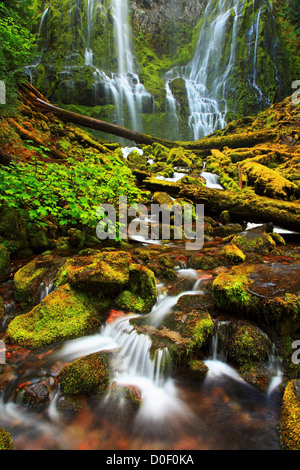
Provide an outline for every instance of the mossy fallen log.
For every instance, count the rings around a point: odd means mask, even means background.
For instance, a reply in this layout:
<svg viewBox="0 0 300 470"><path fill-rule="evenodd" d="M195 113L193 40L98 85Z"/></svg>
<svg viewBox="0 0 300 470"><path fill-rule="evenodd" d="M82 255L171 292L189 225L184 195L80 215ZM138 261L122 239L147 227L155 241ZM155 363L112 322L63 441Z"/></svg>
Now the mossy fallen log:
<svg viewBox="0 0 300 470"><path fill-rule="evenodd" d="M300 232L300 202L281 201L261 196L254 195L244 192L222 191L205 187L190 187L186 186L181 189L179 193L179 197L186 198L198 204L204 204L204 206L211 214L219 214L223 211L227 210L235 217L248 222L259 223L266 223L271 222L275 225L288 230Z"/></svg>
<svg viewBox="0 0 300 470"><path fill-rule="evenodd" d="M206 151L210 149L222 149L225 147L235 148L246 147L251 147L259 143L274 140L277 136L276 132L268 130L222 135L215 134L193 142L181 142L171 141L142 133L107 122L89 117L60 108L51 104L38 92L29 84L20 86L22 93L27 104L29 103L37 110L43 113L51 113L63 121L120 137L134 142L138 144L152 145L157 142L168 148L180 147L187 149L198 151Z"/></svg>

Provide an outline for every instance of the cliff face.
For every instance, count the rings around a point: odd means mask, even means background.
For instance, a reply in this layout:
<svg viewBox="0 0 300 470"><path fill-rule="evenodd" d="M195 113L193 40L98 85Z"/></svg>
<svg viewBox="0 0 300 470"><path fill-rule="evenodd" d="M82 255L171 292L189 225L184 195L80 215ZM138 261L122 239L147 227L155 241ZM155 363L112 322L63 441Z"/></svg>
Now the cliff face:
<svg viewBox="0 0 300 470"><path fill-rule="evenodd" d="M291 82L297 79L297 62L292 69L291 51L287 50L281 34L276 3L268 0L125 0L121 2L117 0L53 0L49 6L45 5L39 16L39 26L37 41L40 57L39 63L27 68L34 85L52 101L98 118L170 139L196 139L223 127L230 120L257 112L269 106L275 98L281 99L291 93Z"/></svg>

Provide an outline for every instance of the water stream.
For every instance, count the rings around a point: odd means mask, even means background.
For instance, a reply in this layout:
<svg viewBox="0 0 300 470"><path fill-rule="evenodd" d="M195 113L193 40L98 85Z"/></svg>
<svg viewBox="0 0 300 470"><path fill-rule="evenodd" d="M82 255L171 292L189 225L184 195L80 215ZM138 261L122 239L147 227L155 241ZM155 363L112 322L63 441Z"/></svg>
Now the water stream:
<svg viewBox="0 0 300 470"><path fill-rule="evenodd" d="M141 315L122 315L114 321L105 324L97 334L65 342L46 354L32 352L10 364L6 373L16 376L8 388L0 393L0 426L4 426L13 433L17 448L27 449L76 449L84 444L90 449L120 449L125 445L126 449L252 449L278 449L275 426L278 415L277 391L281 380L281 364L274 348L270 353L270 369L276 362L276 370L273 374L267 392L261 392L244 381L232 365L227 362L226 347L226 331L229 321L216 322L216 332L212 338L210 350L204 363L210 368L204 381L174 378L171 356L166 346L151 352L152 341L150 336L138 332L130 321ZM141 406L134 413L122 394L115 394L112 386L101 399L87 400L82 410L72 419L67 419L62 413L60 406L65 400L57 386L53 390L47 405L37 412L22 403L22 395L19 391L23 383L36 383L46 377L52 382L63 365L81 357L100 351L110 351L111 384L137 391L141 399ZM190 279L191 289L178 295L167 295L164 284L158 284L157 303L145 317L153 328L157 328L165 317L175 308L177 301L181 295L190 294L200 295L204 293L206 276L196 270L183 267L179 264L177 271L178 278ZM49 290L43 289L43 299Z"/></svg>

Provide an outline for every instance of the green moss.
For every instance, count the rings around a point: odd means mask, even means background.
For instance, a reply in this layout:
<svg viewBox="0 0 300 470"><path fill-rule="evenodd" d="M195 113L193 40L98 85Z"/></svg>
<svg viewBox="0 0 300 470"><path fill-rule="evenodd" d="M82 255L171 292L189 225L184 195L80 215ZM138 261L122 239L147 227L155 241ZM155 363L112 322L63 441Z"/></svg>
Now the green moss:
<svg viewBox="0 0 300 470"><path fill-rule="evenodd" d="M115 300L117 306L131 312L140 313L146 313L150 312L156 301L157 295L155 276L151 270L141 265L131 265L130 270L128 288L119 294L119 295Z"/></svg>
<svg viewBox="0 0 300 470"><path fill-rule="evenodd" d="M108 355L104 353L96 353L76 360L64 367L59 376L59 382L61 387L62 393L68 396L80 395L82 394L94 397L99 397L107 390L109 383Z"/></svg>
<svg viewBox="0 0 300 470"><path fill-rule="evenodd" d="M268 358L268 349L265 336L261 333L259 329L255 327L246 325L237 326L236 330L231 339L228 353L231 359L237 364L245 369L245 367L251 367L258 362L262 362Z"/></svg>
<svg viewBox="0 0 300 470"><path fill-rule="evenodd" d="M13 443L13 438L11 434L6 430L2 428L0 428L0 450L11 450Z"/></svg>
<svg viewBox="0 0 300 470"><path fill-rule="evenodd" d="M191 256L189 259L189 264L190 268L198 270L210 270L214 269L218 266L218 262L213 256L205 255L194 255L196 256Z"/></svg>
<svg viewBox="0 0 300 470"><path fill-rule="evenodd" d="M277 246L271 235L265 232L246 231L239 234L233 237L231 241L234 244L244 252L255 252L259 253L268 251L270 247L271 248Z"/></svg>
<svg viewBox="0 0 300 470"><path fill-rule="evenodd" d="M82 256L75 257L67 262L65 266L60 270L57 281L57 285L69 282L72 287L79 290L97 293L102 292L109 296L114 296L124 289L129 280L129 265L131 258L127 252L119 251L100 251L96 255L80 257Z"/></svg>
<svg viewBox="0 0 300 470"><path fill-rule="evenodd" d="M48 345L93 333L100 327L100 321L96 302L84 294L78 293L71 289L68 285L64 285L48 295L43 301L29 312L16 317L10 322L7 333L10 341L27 347L33 349L38 349Z"/></svg>
<svg viewBox="0 0 300 470"><path fill-rule="evenodd" d="M245 261L246 257L245 255L236 245L232 244L229 244L224 246L220 252L220 255L225 257L227 259L232 263L241 263Z"/></svg>
<svg viewBox="0 0 300 470"><path fill-rule="evenodd" d="M280 421L280 425L281 437L283 443L286 450L300 450L300 401L299 394L300 380L291 380L287 385L285 389L283 397Z"/></svg>
<svg viewBox="0 0 300 470"><path fill-rule="evenodd" d="M244 310L245 314L248 308L255 308L256 299L248 292L248 288L251 283L248 277L249 274L254 271L254 266L234 266L231 271L219 274L213 282L212 286L213 292L213 296L219 308L228 311L240 312Z"/></svg>
<svg viewBox="0 0 300 470"><path fill-rule="evenodd" d="M258 163L254 162L247 162L242 165L242 171L247 174L248 181L250 185L254 187L256 193L263 196L271 197L279 199L289 199L297 190L297 185L289 181L285 178L278 172Z"/></svg>

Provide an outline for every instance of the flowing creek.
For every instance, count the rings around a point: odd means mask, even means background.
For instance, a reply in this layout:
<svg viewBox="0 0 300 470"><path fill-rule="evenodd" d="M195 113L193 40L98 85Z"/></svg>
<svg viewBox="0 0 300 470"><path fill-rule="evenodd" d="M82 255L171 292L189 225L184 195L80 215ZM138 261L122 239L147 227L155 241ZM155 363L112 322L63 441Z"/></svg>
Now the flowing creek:
<svg viewBox="0 0 300 470"><path fill-rule="evenodd" d="M233 367L227 362L226 347L226 329L230 322L216 319L216 328L205 362L209 369L204 381L173 376L171 359L167 348L157 349L155 354L150 355L151 339L148 335L137 333L129 319L141 315L124 315L111 322L106 323L97 334L66 342L44 351L34 352L8 346L9 361L3 366L3 374L7 377L9 385L0 392L0 425L8 429L14 436L16 449L71 449L138 450L151 449L161 450L200 449L279 449L276 429L280 408L281 393L278 387L281 381L281 366L275 350L271 348L269 363L272 374L268 390L264 393L244 381ZM59 411L58 403L65 401L58 386L54 387L48 403L41 409L28 408L21 400L23 383L33 384L45 379L53 386L60 371L64 365L76 359L99 351L111 351L111 384L125 385L139 391L142 403L138 410L133 410L122 395L112 393L113 387L100 399L84 399L84 407L73 415ZM153 327L159 326L164 318L173 310L179 297L186 294L205 294L207 276L180 263L176 271L178 278L189 278L191 289L176 295L168 295L163 284L157 283L157 303L148 314L144 315ZM7 294L6 315L13 315L13 303ZM41 286L41 300L50 292L53 286ZM6 293L11 292L12 286L6 285ZM5 335L5 321L0 336Z"/></svg>

